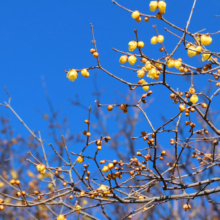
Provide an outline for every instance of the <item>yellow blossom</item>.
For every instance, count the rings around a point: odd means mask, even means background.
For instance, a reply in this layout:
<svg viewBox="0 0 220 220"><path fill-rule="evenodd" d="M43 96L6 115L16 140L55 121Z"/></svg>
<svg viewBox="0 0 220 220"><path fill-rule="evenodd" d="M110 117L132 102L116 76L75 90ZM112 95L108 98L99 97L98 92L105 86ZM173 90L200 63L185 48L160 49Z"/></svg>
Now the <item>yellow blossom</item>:
<svg viewBox="0 0 220 220"><path fill-rule="evenodd" d="M139 78L143 78L145 75L145 71L141 69L137 71L138 74L137 75Z"/></svg>
<svg viewBox="0 0 220 220"><path fill-rule="evenodd" d="M144 43L143 41L139 41L137 44L138 49L139 48L143 48L145 44Z"/></svg>
<svg viewBox="0 0 220 220"><path fill-rule="evenodd" d="M157 40L159 43L163 43L164 39L164 36L163 35L159 35L157 36Z"/></svg>
<svg viewBox="0 0 220 220"><path fill-rule="evenodd" d="M65 216L61 214L59 216L58 214L57 220L66 220Z"/></svg>
<svg viewBox="0 0 220 220"><path fill-rule="evenodd" d="M151 71L150 69L147 75L147 77L154 79L157 73L156 68L152 68Z"/></svg>
<svg viewBox="0 0 220 220"><path fill-rule="evenodd" d="M150 62L148 60L145 64L145 66L146 70L150 70L152 67Z"/></svg>
<svg viewBox="0 0 220 220"><path fill-rule="evenodd" d="M136 10L131 14L133 15L131 15L133 19L135 19L139 18L140 14L140 12Z"/></svg>
<svg viewBox="0 0 220 220"><path fill-rule="evenodd" d="M74 69L70 69L67 73L66 77L71 81L74 82L76 78L77 79L78 78L78 74L76 70Z"/></svg>
<svg viewBox="0 0 220 220"><path fill-rule="evenodd" d="M134 51L137 47L137 42L135 41L131 41L128 43L129 47L129 51Z"/></svg>
<svg viewBox="0 0 220 220"><path fill-rule="evenodd" d="M211 37L206 35L202 35L201 38L201 43L204 45L210 45L212 41L212 38Z"/></svg>
<svg viewBox="0 0 220 220"><path fill-rule="evenodd" d="M181 64L182 64L180 60L175 60L174 63L175 68L178 69L180 68Z"/></svg>
<svg viewBox="0 0 220 220"><path fill-rule="evenodd" d="M129 55L128 61L130 65L134 65L136 63L137 59L135 55L131 55L130 57Z"/></svg>
<svg viewBox="0 0 220 220"><path fill-rule="evenodd" d="M191 57L195 56L197 52L194 50L196 49L195 46L189 46L188 50L187 50L189 58L190 57ZM192 50L191 51L191 49L192 49Z"/></svg>
<svg viewBox="0 0 220 220"><path fill-rule="evenodd" d="M119 62L123 64L127 62L128 60L128 59L127 55L122 55L119 60Z"/></svg>
<svg viewBox="0 0 220 220"><path fill-rule="evenodd" d="M79 163L83 163L84 161L84 157L80 156L78 156L77 161Z"/></svg>
<svg viewBox="0 0 220 220"><path fill-rule="evenodd" d="M202 61L211 60L211 54L207 53L203 53L202 56Z"/></svg>
<svg viewBox="0 0 220 220"><path fill-rule="evenodd" d="M156 1L151 1L149 7L150 5L150 11L154 12L157 8L158 6L158 2Z"/></svg>
<svg viewBox="0 0 220 220"><path fill-rule="evenodd" d="M159 11L161 14L165 14L166 8L166 3L163 1L159 1L158 4Z"/></svg>
<svg viewBox="0 0 220 220"><path fill-rule="evenodd" d="M197 95L193 94L190 99L190 101L194 104L198 102L198 100L199 100Z"/></svg>
<svg viewBox="0 0 220 220"><path fill-rule="evenodd" d="M155 36L154 35L151 39L151 44L156 44L158 42L158 38Z"/></svg>

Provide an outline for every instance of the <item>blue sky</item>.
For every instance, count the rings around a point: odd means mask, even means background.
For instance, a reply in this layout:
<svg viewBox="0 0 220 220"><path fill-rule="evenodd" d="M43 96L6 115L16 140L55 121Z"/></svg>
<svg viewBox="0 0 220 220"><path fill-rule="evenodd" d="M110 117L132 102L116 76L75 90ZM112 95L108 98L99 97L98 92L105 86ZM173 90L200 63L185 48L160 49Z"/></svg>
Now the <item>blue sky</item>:
<svg viewBox="0 0 220 220"><path fill-rule="evenodd" d="M161 22L152 18L148 23L143 22L137 23L131 18L131 14L117 7L109 0L86 0L82 1L78 0L71 1L67 0L60 1L56 0L39 1L10 0L12 1L1 0L0 5L0 28L1 32L0 51L1 56L0 63L0 102L6 101L7 97L3 88L5 85L12 97L12 105L24 121L35 131L42 130L43 138L47 140L47 123L37 111L36 107L45 114L50 112L43 90L41 77L44 76L50 98L56 110L62 107L60 118L68 117L72 132L77 133L85 129L84 121L87 117L87 112L71 105L67 98L74 98L76 94L83 101L85 106L94 106L95 97L91 94L94 90L94 75L97 74L97 83L100 90L106 88L101 98L102 103L111 103L115 100L122 100L115 91L115 89L126 94L129 88L99 70L91 70L89 79L81 76L73 83L67 80L64 69L74 68L79 69L96 65L96 61L89 52L93 46L90 24L93 24L102 66L118 76L131 82L137 82L136 73L121 68L118 61L121 54L111 51L113 47L127 52L128 42L136 38L133 29L138 28L139 39L145 42L144 51L146 55L155 59L160 58L159 46L150 44L150 38L156 34L151 25L157 24L158 31L165 36L164 44L170 53L179 40L163 30L164 26L180 35L182 34ZM220 0L207 1L201 0L197 4L189 27L190 31L195 32L207 28L205 33L218 31L220 19L213 16L219 14ZM169 97L170 92L161 87L153 87L154 95L154 100L148 111L149 116L157 128L161 123L160 116L164 115L168 117L173 116L178 112L178 108L170 109L172 102ZM188 18L193 1L183 1L169 0L167 4L166 19L183 28ZM120 4L132 10L136 9L147 14L154 14L149 11L149 1L143 0L136 1L132 0L117 0ZM27 136L27 132L18 121L7 109L0 107L0 114L11 118L15 132ZM188 81L180 77L167 76L168 82L176 88L186 90L190 87ZM194 65L202 63L199 57L188 58L185 50L178 50L174 58L182 57L186 63ZM213 35L213 43L209 46L209 50L219 51L219 35ZM199 88L207 90L207 77L200 76L194 79L200 82ZM137 130L137 135L146 125L145 121ZM109 119L107 123L111 132L113 123ZM137 94L142 95L140 87Z"/></svg>
<svg viewBox="0 0 220 220"><path fill-rule="evenodd" d="M154 30L151 26L157 23L159 32L164 33L166 46L170 52L178 40L169 34L164 32L161 23L153 19L147 24L143 22L137 23L131 18L129 13L115 6L110 0L82 1L15 1L11 1L1 1L0 14L1 38L0 49L1 53L0 68L1 77L0 86L0 98L1 102L7 99L2 86L6 86L12 97L12 104L18 112L30 126L35 130L42 129L41 117L34 109L35 106L47 113L49 110L43 91L41 78L42 74L45 78L49 93L55 108L63 107L62 114L71 118L75 122L80 122L81 118L70 104L67 99L73 97L77 93L86 106L91 106L94 102L94 98L90 93L94 91L92 82L94 73L98 72L98 84L100 88L108 87L104 94L106 102L110 102L118 96L111 91L116 88L122 92L126 92L128 88L105 74L97 70L91 72L91 77L87 78L79 77L74 83L70 82L66 79L64 69L89 67L96 64L89 51L92 46L91 37L90 23L93 23L101 62L104 67L119 76L131 81L136 81L136 75L131 71L120 69L118 61L120 55L115 53L110 49L113 47L126 51L128 42L135 38L133 31L137 27L140 38L146 43L145 50L147 55L157 59L160 55L158 52L159 46L149 45L150 38L155 34ZM206 0L201 0L197 3L189 30L197 31L207 27L207 32L214 32L218 30L219 19L213 16L218 13L220 2L216 0L208 4ZM167 10L165 18L178 25L184 27L189 14L192 1L181 3L173 0L167 3ZM131 9L137 9L149 14L149 1L144 1L120 0L119 3ZM189 64L198 60L197 58L189 59L185 56ZM7 111L1 108L0 113L8 115ZM213 36L213 44L210 48L214 46L217 36ZM201 15L201 11L205 11L205 15ZM178 55L184 55L182 50ZM171 83L175 77L170 79Z"/></svg>

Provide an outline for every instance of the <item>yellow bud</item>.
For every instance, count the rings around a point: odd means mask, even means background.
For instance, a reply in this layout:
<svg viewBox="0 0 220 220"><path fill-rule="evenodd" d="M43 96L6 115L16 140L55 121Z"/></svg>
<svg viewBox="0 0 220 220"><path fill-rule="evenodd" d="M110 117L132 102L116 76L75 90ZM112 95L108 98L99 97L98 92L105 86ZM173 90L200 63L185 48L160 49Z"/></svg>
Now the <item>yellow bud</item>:
<svg viewBox="0 0 220 220"><path fill-rule="evenodd" d="M142 87L144 91L148 91L149 90L149 86L144 86ZM147 82L143 82L146 84L147 84Z"/></svg>
<svg viewBox="0 0 220 220"><path fill-rule="evenodd" d="M145 44L144 43L143 41L139 41L137 44L138 49L139 48L143 48Z"/></svg>
<svg viewBox="0 0 220 220"><path fill-rule="evenodd" d="M82 69L81 72L82 75L87 78L87 76L88 78L90 74L89 73L87 69Z"/></svg>
<svg viewBox="0 0 220 220"><path fill-rule="evenodd" d="M80 156L78 156L77 161L79 163L83 163L84 161L84 157Z"/></svg>
<svg viewBox="0 0 220 220"><path fill-rule="evenodd" d="M195 89L191 87L190 89L189 87L189 92L190 94L194 94L195 93Z"/></svg>
<svg viewBox="0 0 220 220"><path fill-rule="evenodd" d="M156 44L158 40L159 39L155 36L154 35L151 39L151 44Z"/></svg>
<svg viewBox="0 0 220 220"><path fill-rule="evenodd" d="M179 105L179 109L181 112L185 111L185 105L181 104Z"/></svg>
<svg viewBox="0 0 220 220"><path fill-rule="evenodd" d="M163 35L159 35L157 36L157 40L159 43L163 43L164 39L164 36Z"/></svg>
<svg viewBox="0 0 220 220"><path fill-rule="evenodd" d="M137 19L140 15L140 12L136 10L131 14L133 15L131 15L133 19Z"/></svg>
<svg viewBox="0 0 220 220"><path fill-rule="evenodd" d="M127 62L128 60L128 59L127 55L122 55L119 60L119 62L123 64Z"/></svg>
<svg viewBox="0 0 220 220"><path fill-rule="evenodd" d="M77 79L78 78L78 74L76 70L72 69L70 69L67 73L66 77L71 81L74 82L76 78Z"/></svg>
<svg viewBox="0 0 220 220"><path fill-rule="evenodd" d="M150 11L154 12L157 8L158 6L158 2L156 1L151 1L149 7L150 5Z"/></svg>
<svg viewBox="0 0 220 220"><path fill-rule="evenodd" d="M136 63L137 59L135 55L131 55L130 57L129 55L128 61L130 65L134 65Z"/></svg>
<svg viewBox="0 0 220 220"><path fill-rule="evenodd" d="M106 173L107 172L109 171L109 167L107 166L105 166L102 168L102 172Z"/></svg>

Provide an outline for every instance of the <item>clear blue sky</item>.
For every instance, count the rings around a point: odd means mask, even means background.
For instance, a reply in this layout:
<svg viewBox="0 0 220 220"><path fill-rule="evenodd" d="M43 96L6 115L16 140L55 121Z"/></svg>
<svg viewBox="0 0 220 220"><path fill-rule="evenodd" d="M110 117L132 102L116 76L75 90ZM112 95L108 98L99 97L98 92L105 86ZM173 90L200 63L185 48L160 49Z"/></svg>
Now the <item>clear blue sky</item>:
<svg viewBox="0 0 220 220"><path fill-rule="evenodd" d="M104 87L108 87L103 97L106 97L105 101L110 103L113 99L117 97L112 91L116 88L121 91L126 92L128 88L108 76L102 72L96 70L91 72L91 77L86 79L80 76L73 84L66 79L64 69L89 67L96 64L89 51L92 46L91 39L90 23L93 23L101 62L103 66L117 75L131 81L136 82L136 74L127 70L120 69L118 61L120 55L110 50L113 47L126 51L128 42L135 38L133 30L138 27L139 36L146 44L144 52L149 56L156 58L160 57L158 51L159 46L153 46L149 44L150 39L155 33L151 26L157 22L159 31L165 35L165 44L170 52L177 40L167 33L164 33L160 22L153 20L146 24L145 22L137 23L132 19L130 14L114 5L111 0L81 1L77 0L73 1L68 0L60 1L27 1L22 0L18 1L13 0L9 1L3 0L0 4L0 24L1 32L0 51L1 55L0 64L0 72L1 76L0 85L0 98L1 102L7 99L2 86L6 86L12 97L12 104L17 111L34 130L42 129L42 125L41 116L34 111L34 106L45 112L49 112L48 106L43 91L41 80L41 76L44 76L53 103L56 109L63 105L62 114L69 117L75 122L80 122L85 116L81 117L66 99L78 94L87 107L93 104L95 98L90 94L93 90L93 76L95 72L98 72L98 79L100 90ZM197 31L207 27L207 32L213 32L219 29L220 18L215 18L214 15L219 13L220 2L216 0L209 2L205 0L201 0L197 3L189 30ZM167 3L167 11L165 17L172 22L183 27L189 14L192 1L176 1L172 0ZM137 9L149 14L149 1L119 0L119 3L131 9ZM216 43L218 36L213 36L213 44L208 48L219 47ZM188 63L197 61L197 57L189 60L186 56ZM1 107L0 114L9 114Z"/></svg>
<svg viewBox="0 0 220 220"><path fill-rule="evenodd" d="M114 92L115 88L122 93L127 93L128 87L120 83L103 72L96 70L90 72L90 77L86 79L81 76L73 83L67 80L64 69L74 68L79 69L96 65L96 62L89 51L93 46L91 42L92 38L90 24L93 23L101 64L112 73L131 82L137 82L136 73L121 68L118 62L120 55L112 51L112 47L126 51L128 42L136 38L133 29L138 28L139 39L143 40L146 44L144 50L147 56L157 59L160 55L158 45L150 45L150 39L155 33L152 25L157 24L159 32L165 36L165 46L170 53L179 40L164 31L164 27L175 30L155 19L150 19L149 23L137 23L131 18L131 14L117 7L109 0L65 0L61 1L55 0L39 1L21 0L1 0L0 5L0 28L1 32L0 51L0 103L8 99L3 88L5 85L12 96L12 105L24 121L35 131L42 130L43 138L47 140L47 123L35 109L35 107L48 114L49 110L42 86L41 76L44 76L50 97L56 110L62 107L61 118L66 117L70 118L71 131L77 133L85 129L84 121L87 117L87 112L72 106L67 98L74 98L77 93L86 106L94 105L95 98L92 94L94 87L93 81L95 73L99 74L96 79L100 90L107 87L101 99L102 103L112 103L117 99L122 99ZM220 19L213 16L219 14L220 0L199 0L197 4L189 27L190 31L195 32L207 27L205 33L218 31L220 26ZM178 112L178 107L171 111L168 105L172 103L168 96L170 92L160 87L154 87L154 101L148 112L150 118L154 117L155 128L161 124L160 115L173 116ZM167 4L166 19L183 28L188 18L193 1L183 1L169 0ZM154 14L149 12L149 1L143 0L118 0L119 3L132 10L137 9L146 14ZM12 123L16 132L26 136L27 132L12 114L6 108L0 108L1 115L12 118ZM168 82L176 88L187 90L190 84L183 78L168 76ZM202 61L198 57L188 58L185 51L181 50L176 53L175 59L181 57L189 64L197 64ZM215 35L209 49L220 52L219 36ZM203 81L204 77L200 76L196 79L202 82L201 88L206 89L207 81ZM146 125L146 121L137 130L137 135ZM112 122L108 121L110 131ZM143 90L138 89L139 96ZM176 30L176 34L182 34Z"/></svg>

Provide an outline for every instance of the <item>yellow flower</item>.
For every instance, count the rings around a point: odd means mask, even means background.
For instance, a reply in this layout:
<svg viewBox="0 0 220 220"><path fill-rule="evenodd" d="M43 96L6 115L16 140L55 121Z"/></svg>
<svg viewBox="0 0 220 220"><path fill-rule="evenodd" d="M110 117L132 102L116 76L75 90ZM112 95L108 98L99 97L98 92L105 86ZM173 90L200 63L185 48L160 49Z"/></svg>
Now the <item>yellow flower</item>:
<svg viewBox="0 0 220 220"><path fill-rule="evenodd" d="M59 216L58 214L57 220L66 220L65 216L61 214Z"/></svg>
<svg viewBox="0 0 220 220"><path fill-rule="evenodd" d="M144 86L142 87L144 91L148 91L149 90L149 86ZM145 83L147 83L146 81Z"/></svg>
<svg viewBox="0 0 220 220"><path fill-rule="evenodd" d="M168 60L167 65L168 63L168 68L172 68L175 64L174 60L172 58Z"/></svg>
<svg viewBox="0 0 220 220"><path fill-rule="evenodd" d="M123 64L127 62L128 60L128 59L127 55L122 55L119 60L119 62Z"/></svg>
<svg viewBox="0 0 220 220"><path fill-rule="evenodd" d="M70 69L67 73L66 77L71 81L74 82L76 78L77 79L78 78L78 74L76 70L74 69Z"/></svg>
<svg viewBox="0 0 220 220"><path fill-rule="evenodd" d="M143 48L145 44L144 43L143 41L139 41L137 44L138 49L139 48Z"/></svg>
<svg viewBox="0 0 220 220"><path fill-rule="evenodd" d="M134 51L135 50L137 46L137 42L135 41L131 41L128 43L129 47L129 51Z"/></svg>
<svg viewBox="0 0 220 220"><path fill-rule="evenodd" d="M195 92L195 90L192 86L190 89L189 87L189 92L190 94L194 94Z"/></svg>
<svg viewBox="0 0 220 220"><path fill-rule="evenodd" d="M82 75L87 78L87 76L88 78L90 74L89 73L87 69L82 69L81 72Z"/></svg>
<svg viewBox="0 0 220 220"><path fill-rule="evenodd" d="M162 35L158 35L157 40L159 43L163 43L164 39L164 36Z"/></svg>
<svg viewBox="0 0 220 220"><path fill-rule="evenodd" d="M79 213L81 212L81 206L80 205L76 205L75 208L76 212Z"/></svg>
<svg viewBox="0 0 220 220"><path fill-rule="evenodd" d="M198 52L200 52L204 49L200 46L197 46L195 50Z"/></svg>
<svg viewBox="0 0 220 220"><path fill-rule="evenodd" d="M181 112L185 111L185 105L181 104L179 105L179 109Z"/></svg>
<svg viewBox="0 0 220 220"><path fill-rule="evenodd" d="M193 50L196 50L195 46L190 46L187 51L188 52L188 56L191 57L195 56L197 52ZM191 49L192 49L192 50L191 51Z"/></svg>
<svg viewBox="0 0 220 220"><path fill-rule="evenodd" d="M129 55L128 61L130 65L134 65L136 63L137 59L135 55L131 55L130 57Z"/></svg>
<svg viewBox="0 0 220 220"><path fill-rule="evenodd" d="M0 182L0 188L4 187L4 182Z"/></svg>
<svg viewBox="0 0 220 220"><path fill-rule="evenodd" d="M182 64L180 60L175 60L174 63L175 68L178 69L180 68L181 64Z"/></svg>
<svg viewBox="0 0 220 220"><path fill-rule="evenodd" d="M84 158L82 156L78 156L77 161L79 163L83 163L84 162Z"/></svg>
<svg viewBox="0 0 220 220"><path fill-rule="evenodd" d="M145 64L146 71L147 70L151 70L152 67L150 62L148 60Z"/></svg>
<svg viewBox="0 0 220 220"><path fill-rule="evenodd" d="M163 1L159 1L158 4L159 11L161 14L165 14L166 7L166 3Z"/></svg>
<svg viewBox="0 0 220 220"><path fill-rule="evenodd" d="M18 175L16 171L15 170L11 170L11 173L10 171L12 178L13 179L17 179L18 177Z"/></svg>
<svg viewBox="0 0 220 220"><path fill-rule="evenodd" d="M204 45L210 45L212 41L212 38L210 36L202 35L201 38L201 43Z"/></svg>
<svg viewBox="0 0 220 220"><path fill-rule="evenodd" d="M133 19L137 19L140 15L140 12L136 10L131 14L133 15L131 15Z"/></svg>
<svg viewBox="0 0 220 220"><path fill-rule="evenodd" d="M211 60L211 54L207 53L203 53L202 56L202 61Z"/></svg>
<svg viewBox="0 0 220 220"><path fill-rule="evenodd" d="M197 95L193 94L190 99L190 101L194 104L198 102L198 100L199 100Z"/></svg>
<svg viewBox="0 0 220 220"><path fill-rule="evenodd" d="M158 6L158 2L156 1L151 1L149 7L150 5L150 11L154 12L157 8Z"/></svg>
<svg viewBox="0 0 220 220"><path fill-rule="evenodd" d="M157 73L156 68L151 68L153 69L149 70L149 73L148 71L147 77L154 79L155 78Z"/></svg>
<svg viewBox="0 0 220 220"><path fill-rule="evenodd" d="M156 44L158 42L158 38L155 36L154 35L151 39L151 44Z"/></svg>
<svg viewBox="0 0 220 220"><path fill-rule="evenodd" d="M145 75L145 71L141 69L137 71L138 74L137 75L139 78L143 78Z"/></svg>

